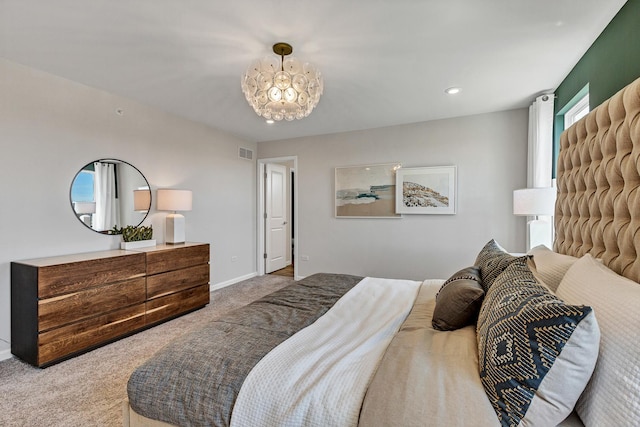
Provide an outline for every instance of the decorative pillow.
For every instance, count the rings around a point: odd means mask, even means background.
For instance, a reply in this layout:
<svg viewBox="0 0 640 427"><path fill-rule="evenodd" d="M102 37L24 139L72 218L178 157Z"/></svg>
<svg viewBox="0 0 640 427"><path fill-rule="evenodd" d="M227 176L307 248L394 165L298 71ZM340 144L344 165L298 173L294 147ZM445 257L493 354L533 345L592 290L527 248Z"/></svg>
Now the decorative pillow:
<svg viewBox="0 0 640 427"><path fill-rule="evenodd" d="M567 305L537 281L527 266L526 259L520 259L513 262L499 275L486 295L480 311L477 328L480 374L487 395L503 426L527 425L556 426L569 415L592 374L597 359L600 334L592 307Z"/></svg>
<svg viewBox="0 0 640 427"><path fill-rule="evenodd" d="M558 296L573 304L589 304L597 313L602 336L599 358L592 378L576 406L576 411L586 425L636 426L640 424L640 284L620 276L588 254L578 260L567 272L556 291Z"/></svg>
<svg viewBox="0 0 640 427"><path fill-rule="evenodd" d="M533 257L529 265L535 277L549 287L552 291L556 291L560 282L568 270L579 258L554 252L544 245L540 245L531 249L527 254Z"/></svg>
<svg viewBox="0 0 640 427"><path fill-rule="evenodd" d="M495 279L509 264L517 259L526 259L528 256L516 257L508 253L493 239L492 239L482 248L475 261L474 265L480 268L481 281L482 287L486 293Z"/></svg>
<svg viewBox="0 0 640 427"><path fill-rule="evenodd" d="M433 328L444 331L458 329L468 325L474 324L477 318L484 295L484 291L480 283L480 275L478 267L468 267L457 272L446 281L440 289L436 297L436 303L433 314L432 323Z"/></svg>

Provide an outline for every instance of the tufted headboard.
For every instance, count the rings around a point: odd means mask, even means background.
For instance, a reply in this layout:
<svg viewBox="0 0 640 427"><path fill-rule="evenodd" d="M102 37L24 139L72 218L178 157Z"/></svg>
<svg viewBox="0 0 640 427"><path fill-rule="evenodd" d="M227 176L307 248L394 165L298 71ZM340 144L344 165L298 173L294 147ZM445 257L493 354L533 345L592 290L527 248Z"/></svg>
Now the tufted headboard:
<svg viewBox="0 0 640 427"><path fill-rule="evenodd" d="M557 252L578 257L588 253L601 260L615 272L640 283L640 80L639 78L592 111L562 134L557 175L558 195L555 216L556 237L553 248Z"/></svg>

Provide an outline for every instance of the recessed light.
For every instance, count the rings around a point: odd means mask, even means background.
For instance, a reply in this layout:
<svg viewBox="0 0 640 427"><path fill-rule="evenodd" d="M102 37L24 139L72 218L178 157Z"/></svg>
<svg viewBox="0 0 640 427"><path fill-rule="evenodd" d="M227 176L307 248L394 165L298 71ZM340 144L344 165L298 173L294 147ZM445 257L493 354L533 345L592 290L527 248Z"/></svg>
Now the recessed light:
<svg viewBox="0 0 640 427"><path fill-rule="evenodd" d="M273 124L274 122L274 120L270 119L266 120L266 123L269 124Z"/></svg>
<svg viewBox="0 0 640 427"><path fill-rule="evenodd" d="M457 87L450 87L446 89L445 88L445 93L446 93L451 95L459 93L461 90L461 88Z"/></svg>

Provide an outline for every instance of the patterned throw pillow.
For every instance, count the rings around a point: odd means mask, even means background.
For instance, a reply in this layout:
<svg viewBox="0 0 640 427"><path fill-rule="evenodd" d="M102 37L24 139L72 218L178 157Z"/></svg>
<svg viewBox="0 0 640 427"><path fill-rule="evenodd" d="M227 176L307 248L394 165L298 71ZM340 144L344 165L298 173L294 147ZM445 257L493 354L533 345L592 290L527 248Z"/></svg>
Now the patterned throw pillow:
<svg viewBox="0 0 640 427"><path fill-rule="evenodd" d="M482 248L475 261L474 265L480 268L481 282L483 288L486 293L490 288L497 276L503 272L508 267L510 263L518 259L527 259L527 256L520 257L516 257L508 253L493 239L492 239Z"/></svg>
<svg viewBox="0 0 640 427"><path fill-rule="evenodd" d="M432 319L432 325L434 329L445 331L458 329L471 324L475 323L484 295L484 291L480 284L480 275L478 267L468 267L457 272L448 279L441 287L436 297L436 303Z"/></svg>
<svg viewBox="0 0 640 427"><path fill-rule="evenodd" d="M593 310L589 307L568 305L556 297L544 286L538 283L527 266L526 259L520 259L513 262L499 275L486 295L480 311L477 328L480 374L486 393L503 426L532 425L555 426L565 419L572 411L577 400L591 377L598 355L600 334Z"/></svg>

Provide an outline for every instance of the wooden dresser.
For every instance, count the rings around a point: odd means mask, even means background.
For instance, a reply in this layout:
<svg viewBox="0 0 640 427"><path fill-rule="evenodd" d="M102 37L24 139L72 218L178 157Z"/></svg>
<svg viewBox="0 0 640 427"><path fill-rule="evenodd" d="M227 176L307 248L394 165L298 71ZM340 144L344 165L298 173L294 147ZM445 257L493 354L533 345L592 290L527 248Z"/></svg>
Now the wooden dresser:
<svg viewBox="0 0 640 427"><path fill-rule="evenodd" d="M209 245L198 243L172 244L132 250L114 250L11 262L11 350L14 355L35 366L44 367L92 349L206 305L209 301Z"/></svg>

